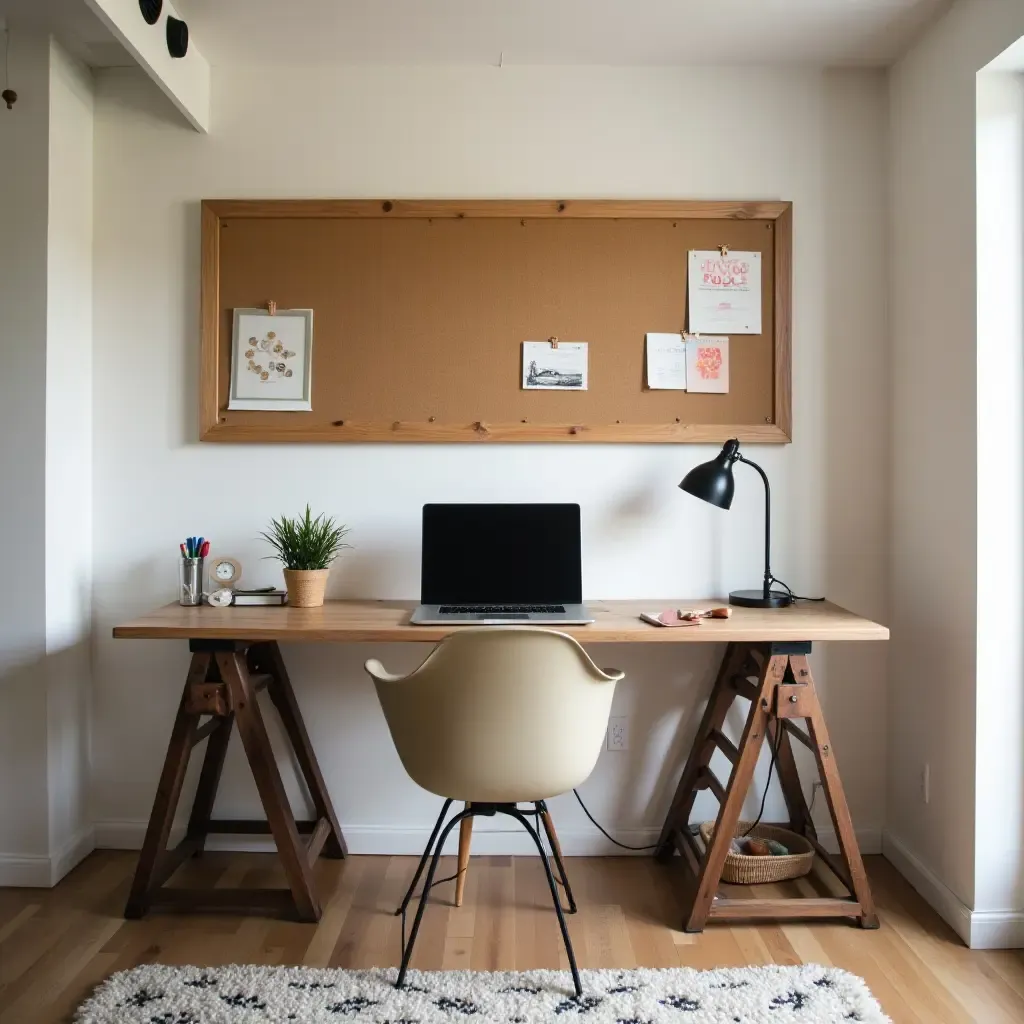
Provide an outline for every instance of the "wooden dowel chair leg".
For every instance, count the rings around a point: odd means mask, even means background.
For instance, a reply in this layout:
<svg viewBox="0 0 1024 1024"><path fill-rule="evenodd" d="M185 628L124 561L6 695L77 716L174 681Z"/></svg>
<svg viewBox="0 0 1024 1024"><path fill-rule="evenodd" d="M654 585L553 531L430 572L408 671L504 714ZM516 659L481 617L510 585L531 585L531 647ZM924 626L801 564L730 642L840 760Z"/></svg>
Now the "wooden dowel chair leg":
<svg viewBox="0 0 1024 1024"><path fill-rule="evenodd" d="M472 815L462 819L460 827L457 874L456 880L455 907L461 907L463 903L464 891L469 864L472 832ZM464 805L464 810L469 810L471 806L470 802Z"/></svg>
<svg viewBox="0 0 1024 1024"><path fill-rule="evenodd" d="M538 801L536 806L555 861L561 883L566 895L568 906L568 913L573 914L577 913L577 906L569 882L559 841L547 806L544 801Z"/></svg>

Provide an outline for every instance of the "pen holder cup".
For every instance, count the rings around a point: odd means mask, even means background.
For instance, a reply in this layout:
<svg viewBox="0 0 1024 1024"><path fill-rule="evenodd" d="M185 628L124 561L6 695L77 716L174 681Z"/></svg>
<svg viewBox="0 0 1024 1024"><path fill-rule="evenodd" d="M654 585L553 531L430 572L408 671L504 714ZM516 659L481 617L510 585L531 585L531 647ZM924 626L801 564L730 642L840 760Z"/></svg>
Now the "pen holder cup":
<svg viewBox="0 0 1024 1024"><path fill-rule="evenodd" d="M204 559L200 557L189 558L184 557L179 559L179 604L183 606L197 606L202 603L204 575Z"/></svg>

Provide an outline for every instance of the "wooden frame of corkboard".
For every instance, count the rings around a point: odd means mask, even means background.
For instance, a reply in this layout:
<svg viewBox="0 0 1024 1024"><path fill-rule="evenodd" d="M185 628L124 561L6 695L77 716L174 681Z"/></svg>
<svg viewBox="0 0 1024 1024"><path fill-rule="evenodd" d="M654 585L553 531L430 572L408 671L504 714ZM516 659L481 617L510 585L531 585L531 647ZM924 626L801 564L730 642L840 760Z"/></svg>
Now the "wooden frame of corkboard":
<svg viewBox="0 0 1024 1024"><path fill-rule="evenodd" d="M202 203L200 438L205 441L268 442L721 442L733 436L744 442L785 443L791 439L792 208L782 201L335 200L207 200ZM684 328L687 251L722 246L762 251L763 335L730 338L730 395L647 390L644 381L644 334ZM232 308L262 306L271 300L280 308L314 309L313 412L228 411ZM521 390L521 342L552 337L590 342L590 379L588 392Z"/></svg>

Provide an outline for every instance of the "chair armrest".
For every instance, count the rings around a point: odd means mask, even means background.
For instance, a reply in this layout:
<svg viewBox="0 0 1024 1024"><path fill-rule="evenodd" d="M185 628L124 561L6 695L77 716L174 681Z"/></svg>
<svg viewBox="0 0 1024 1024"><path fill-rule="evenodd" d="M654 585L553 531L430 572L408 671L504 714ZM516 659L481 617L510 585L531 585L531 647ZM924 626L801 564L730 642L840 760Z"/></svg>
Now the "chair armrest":
<svg viewBox="0 0 1024 1024"><path fill-rule="evenodd" d="M384 682L397 682L403 680L406 676L391 673L386 670L379 660L375 659L370 659L365 662L364 667L370 676L376 680Z"/></svg>

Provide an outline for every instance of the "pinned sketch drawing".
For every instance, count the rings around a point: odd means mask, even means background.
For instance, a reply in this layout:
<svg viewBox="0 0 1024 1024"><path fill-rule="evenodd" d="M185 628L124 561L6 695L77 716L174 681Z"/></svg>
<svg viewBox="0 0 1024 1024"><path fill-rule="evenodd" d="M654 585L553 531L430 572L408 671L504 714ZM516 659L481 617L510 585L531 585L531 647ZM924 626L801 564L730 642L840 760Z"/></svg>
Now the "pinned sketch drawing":
<svg viewBox="0 0 1024 1024"><path fill-rule="evenodd" d="M686 336L687 389L691 393L712 393L723 394L729 392L729 338L720 336Z"/></svg>
<svg viewBox="0 0 1024 1024"><path fill-rule="evenodd" d="M522 389L555 390L588 390L588 342L559 342L556 348L546 341L536 342L528 341L523 343Z"/></svg>
<svg viewBox="0 0 1024 1024"><path fill-rule="evenodd" d="M724 255L718 250L698 250L689 252L688 277L688 325L690 332L726 334L762 334L762 322L761 253L750 251L729 251Z"/></svg>

